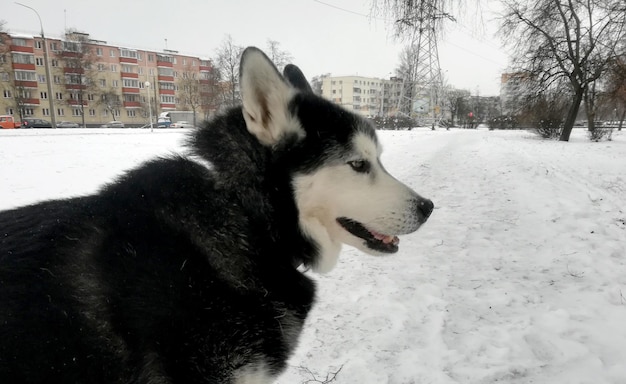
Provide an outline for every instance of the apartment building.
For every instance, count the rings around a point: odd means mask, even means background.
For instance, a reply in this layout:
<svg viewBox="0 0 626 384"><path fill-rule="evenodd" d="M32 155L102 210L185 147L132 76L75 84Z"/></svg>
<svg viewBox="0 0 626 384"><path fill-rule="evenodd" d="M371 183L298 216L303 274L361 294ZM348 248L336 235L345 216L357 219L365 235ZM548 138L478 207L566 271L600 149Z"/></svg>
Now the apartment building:
<svg viewBox="0 0 626 384"><path fill-rule="evenodd" d="M393 115L398 109L398 101L401 97L402 79L393 77L388 80L384 79L358 76L337 76L323 75L318 80L322 85L316 87L321 90L321 95L326 98L331 100L347 109L368 117Z"/></svg>
<svg viewBox="0 0 626 384"><path fill-rule="evenodd" d="M513 115L519 113L519 109L522 104L522 100L528 93L532 86L532 77L530 73L524 72L514 72L512 73L503 73L501 76L501 83L500 94L502 113L506 115Z"/></svg>
<svg viewBox="0 0 626 384"><path fill-rule="evenodd" d="M185 55L173 50L153 51L111 45L103 41L91 39L88 34L73 31L62 38L46 38L50 69L50 80L46 74L44 56L44 42L41 37L21 34L0 34L0 114L9 114L18 117L34 117L50 120L53 112L57 121L65 120L82 123L83 115L87 126L96 126L114 119L124 122L128 126L141 126L147 124L150 107L154 117L162 112L170 110L189 110L196 108L199 118L208 116L214 107L209 101L215 88L211 86L213 66L209 59ZM50 110L50 97L53 101L54 109ZM48 91L48 80L53 91Z"/></svg>

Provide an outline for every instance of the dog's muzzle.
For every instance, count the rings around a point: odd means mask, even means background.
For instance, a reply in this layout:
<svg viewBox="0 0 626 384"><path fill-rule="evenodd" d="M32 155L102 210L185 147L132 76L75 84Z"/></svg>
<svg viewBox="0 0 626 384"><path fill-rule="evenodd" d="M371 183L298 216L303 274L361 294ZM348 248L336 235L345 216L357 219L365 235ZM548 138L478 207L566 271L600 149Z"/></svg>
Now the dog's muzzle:
<svg viewBox="0 0 626 384"><path fill-rule="evenodd" d="M420 223L422 223L426 222L429 217L434 209L434 205L432 201L428 199L423 198L419 198L421 199L416 200L416 210L420 219Z"/></svg>

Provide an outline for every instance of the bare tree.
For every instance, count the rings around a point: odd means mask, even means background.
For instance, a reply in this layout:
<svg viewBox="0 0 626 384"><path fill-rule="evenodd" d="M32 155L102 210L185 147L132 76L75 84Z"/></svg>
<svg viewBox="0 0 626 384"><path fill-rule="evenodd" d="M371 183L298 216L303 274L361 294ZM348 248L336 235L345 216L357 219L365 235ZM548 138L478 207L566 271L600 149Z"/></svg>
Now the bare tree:
<svg viewBox="0 0 626 384"><path fill-rule="evenodd" d="M287 51L281 49L279 42L274 40L268 39L267 42L267 55L280 71L282 72L285 66L293 61L293 56Z"/></svg>
<svg viewBox="0 0 626 384"><path fill-rule="evenodd" d="M470 111L465 111L467 103L466 100L470 98L470 92L466 90L454 89L450 89L445 93L446 97L444 101L450 112L451 116L451 126L455 126L455 117L460 122L465 113Z"/></svg>
<svg viewBox="0 0 626 384"><path fill-rule="evenodd" d="M565 78L573 96L566 117L560 140L568 141L583 98L595 96L590 92L590 86L600 78L616 55L616 48L619 41L624 38L626 18L626 3L622 0L537 0L533 1L521 0L503 0L505 11L500 32L505 42L516 52L512 62L518 63L519 70L528 72L536 79L541 91L551 90ZM589 122L593 130L593 116L588 116Z"/></svg>
<svg viewBox="0 0 626 384"><path fill-rule="evenodd" d="M392 22L395 34L399 37L408 37L414 34L417 30L423 26L426 21L440 33L443 21L447 20L454 21L455 19L451 11L456 4L457 6L460 0L372 0L371 7L371 11L372 15L381 15Z"/></svg>
<svg viewBox="0 0 626 384"><path fill-rule="evenodd" d="M196 126L197 122L196 114L202 104L202 97L199 77L198 79L196 73L190 66L186 66L177 81L178 89L178 95L182 110L191 110L193 113L193 125Z"/></svg>
<svg viewBox="0 0 626 384"><path fill-rule="evenodd" d="M116 113L123 105L121 96L115 88L107 88L109 89L104 89L99 92L98 97L96 104L101 107L106 111L111 113L113 120L117 120L115 119Z"/></svg>
<svg viewBox="0 0 626 384"><path fill-rule="evenodd" d="M210 115L220 110L223 104L223 88L219 78L219 73L215 67L212 67L209 72L201 72L199 81L200 85L200 107L204 114L204 120L208 119Z"/></svg>
<svg viewBox="0 0 626 384"><path fill-rule="evenodd" d="M619 57L611 64L608 75L607 99L608 103L613 109L612 113L608 112L611 119L619 121L619 125L618 130L621 131L624 121L626 118L626 54Z"/></svg>
<svg viewBox="0 0 626 384"><path fill-rule="evenodd" d="M63 80L64 87L69 96L66 102L70 106L79 111L81 118L83 127L85 127L85 107L88 102L88 96L95 87L95 72L93 66L96 60L95 53L92 46L89 42L89 35L75 30L66 30L61 57L64 64L63 69L64 73Z"/></svg>
<svg viewBox="0 0 626 384"><path fill-rule="evenodd" d="M417 95L416 81L417 79L418 52L416 47L408 45L401 51L399 58L399 64L396 70L396 75L402 79L402 86L399 97L397 101L397 111L409 116L411 115L413 108L413 102Z"/></svg>
<svg viewBox="0 0 626 384"><path fill-rule="evenodd" d="M217 51L217 57L214 61L217 65L221 80L224 82L224 101L227 106L234 106L239 102L240 98L238 90L239 86L238 82L239 78L239 63L241 54L243 51L243 47L239 46L234 43L231 35L226 35L221 45Z"/></svg>

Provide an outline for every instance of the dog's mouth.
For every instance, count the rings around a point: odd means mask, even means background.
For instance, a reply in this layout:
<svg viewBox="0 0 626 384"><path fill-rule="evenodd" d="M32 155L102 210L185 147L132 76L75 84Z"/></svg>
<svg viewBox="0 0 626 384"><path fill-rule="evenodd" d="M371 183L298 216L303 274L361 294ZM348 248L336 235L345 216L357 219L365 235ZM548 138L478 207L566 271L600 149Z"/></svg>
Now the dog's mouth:
<svg viewBox="0 0 626 384"><path fill-rule="evenodd" d="M360 223L348 218L342 217L335 220L347 231L353 235L366 241L366 246L373 250L385 253L394 253L398 251L399 238L396 236L387 235L368 229Z"/></svg>

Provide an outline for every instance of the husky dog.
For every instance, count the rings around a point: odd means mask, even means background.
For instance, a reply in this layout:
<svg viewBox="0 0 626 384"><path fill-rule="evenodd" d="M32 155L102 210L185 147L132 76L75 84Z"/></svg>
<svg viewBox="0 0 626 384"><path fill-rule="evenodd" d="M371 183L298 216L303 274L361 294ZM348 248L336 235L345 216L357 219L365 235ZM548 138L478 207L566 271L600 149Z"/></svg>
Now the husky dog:
<svg viewBox="0 0 626 384"><path fill-rule="evenodd" d="M188 137L189 155L155 159L129 171L94 195L43 202L0 213L0 383L234 383L270 383L284 369L314 301L314 284L298 267L302 265L323 273L333 268L343 243L371 254L396 253L400 235L415 232L433 211L433 204L387 174L380 161L381 148L373 126L368 121L314 94L299 68L289 64L282 75L261 51L252 47L243 52L240 69L242 105L214 118Z"/></svg>

